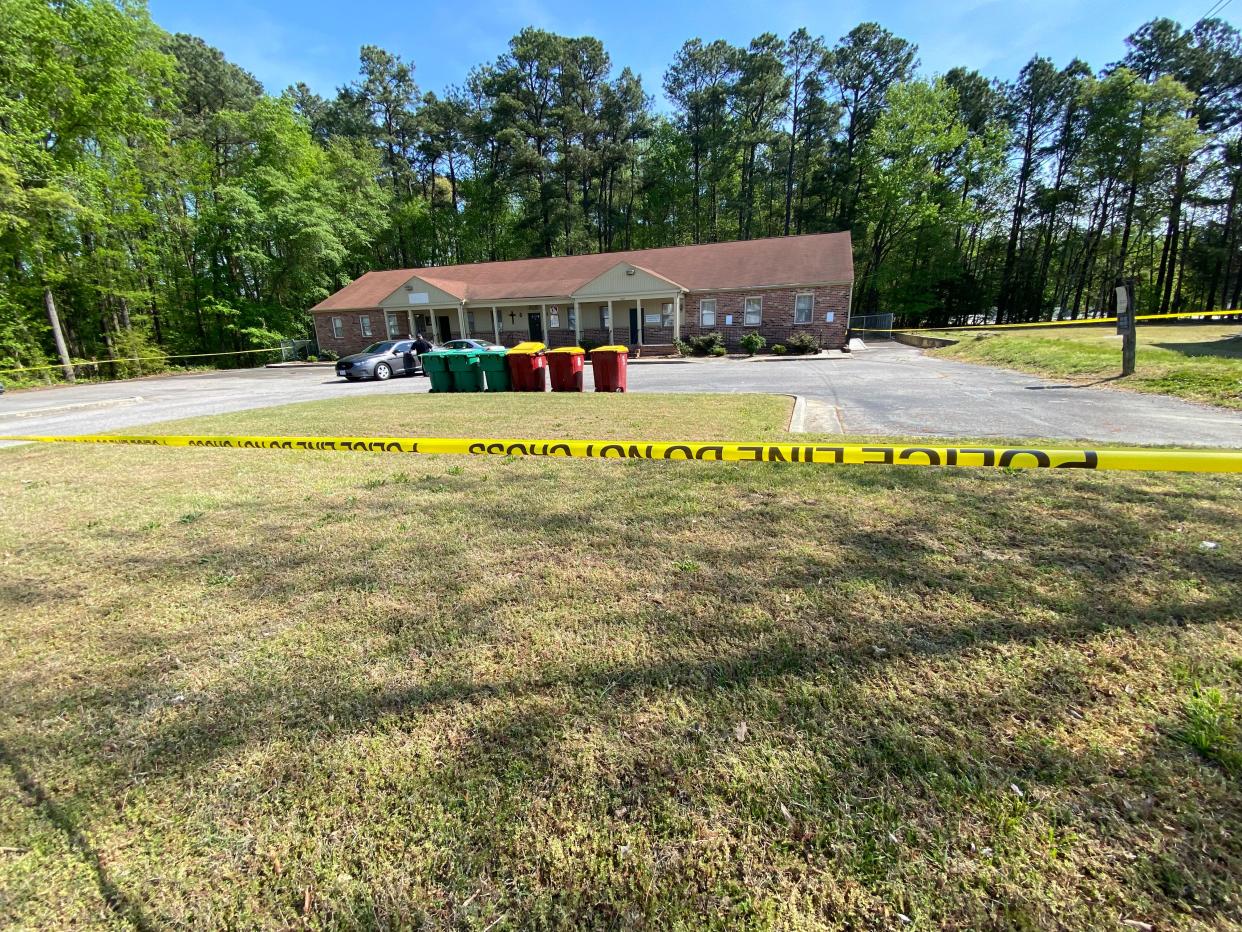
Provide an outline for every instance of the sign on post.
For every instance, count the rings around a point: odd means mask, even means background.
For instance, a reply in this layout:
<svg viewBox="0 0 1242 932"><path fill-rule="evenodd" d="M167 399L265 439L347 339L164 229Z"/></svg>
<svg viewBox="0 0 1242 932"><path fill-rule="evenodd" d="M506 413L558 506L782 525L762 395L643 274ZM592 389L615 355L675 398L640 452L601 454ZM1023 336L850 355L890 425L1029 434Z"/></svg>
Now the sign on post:
<svg viewBox="0 0 1242 932"><path fill-rule="evenodd" d="M1117 331L1122 337L1122 376L1134 374L1136 358L1136 328L1133 278L1118 281L1113 293L1113 309L1117 325Z"/></svg>

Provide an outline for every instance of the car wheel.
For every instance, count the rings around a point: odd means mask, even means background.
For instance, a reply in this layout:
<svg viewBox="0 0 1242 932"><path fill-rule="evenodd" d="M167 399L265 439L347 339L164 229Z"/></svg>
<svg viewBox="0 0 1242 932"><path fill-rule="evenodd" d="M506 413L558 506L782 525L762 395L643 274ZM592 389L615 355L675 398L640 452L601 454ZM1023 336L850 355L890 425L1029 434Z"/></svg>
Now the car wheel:
<svg viewBox="0 0 1242 932"><path fill-rule="evenodd" d="M375 366L374 373L375 380L384 381L388 380L392 376L392 371L389 365L385 363L380 363Z"/></svg>

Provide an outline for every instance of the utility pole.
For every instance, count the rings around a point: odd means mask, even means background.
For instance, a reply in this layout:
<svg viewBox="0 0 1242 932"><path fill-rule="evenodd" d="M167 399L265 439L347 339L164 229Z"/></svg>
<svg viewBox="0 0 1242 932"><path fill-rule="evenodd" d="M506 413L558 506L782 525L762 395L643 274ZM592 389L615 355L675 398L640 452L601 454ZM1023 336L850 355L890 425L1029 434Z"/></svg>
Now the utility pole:
<svg viewBox="0 0 1242 932"><path fill-rule="evenodd" d="M1135 371L1136 355L1136 328L1134 298L1134 279L1119 279L1113 293L1114 316L1116 317L1117 331L1122 337L1122 376L1132 375Z"/></svg>
<svg viewBox="0 0 1242 932"><path fill-rule="evenodd" d="M44 287L44 303L59 357L66 380L71 383L76 381L74 370L67 348L58 315L53 295L49 286Z"/></svg>

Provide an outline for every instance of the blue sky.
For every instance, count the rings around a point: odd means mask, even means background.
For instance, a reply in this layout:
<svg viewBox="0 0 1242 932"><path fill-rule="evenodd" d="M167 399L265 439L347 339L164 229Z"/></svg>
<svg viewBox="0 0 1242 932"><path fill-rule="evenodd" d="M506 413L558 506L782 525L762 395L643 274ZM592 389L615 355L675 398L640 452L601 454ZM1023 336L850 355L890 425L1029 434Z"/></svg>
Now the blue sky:
<svg viewBox="0 0 1242 932"><path fill-rule="evenodd" d="M800 25L832 42L861 21L873 20L919 46L923 73L933 74L961 64L995 77L1011 78L1034 53L1049 55L1060 65L1077 54L1097 69L1124 54L1124 37L1147 20L1164 14L1188 25L1207 12L1213 0L1097 0L1088 3L1075 0L928 0L877 4L815 0L632 0L592 3L587 0L520 0L499 4L462 0L431 3L357 0L149 0L153 19L166 30L199 35L259 78L274 93L300 79L325 96L357 75L357 50L364 44L377 44L413 62L421 89L439 91L449 84L462 83L471 67L499 56L511 36L527 24L568 35L590 34L602 39L617 69L626 64L642 75L646 89L659 98L663 71L682 41L696 36L742 44L765 30L784 36ZM1242 0L1232 0L1219 15L1237 26L1242 16Z"/></svg>

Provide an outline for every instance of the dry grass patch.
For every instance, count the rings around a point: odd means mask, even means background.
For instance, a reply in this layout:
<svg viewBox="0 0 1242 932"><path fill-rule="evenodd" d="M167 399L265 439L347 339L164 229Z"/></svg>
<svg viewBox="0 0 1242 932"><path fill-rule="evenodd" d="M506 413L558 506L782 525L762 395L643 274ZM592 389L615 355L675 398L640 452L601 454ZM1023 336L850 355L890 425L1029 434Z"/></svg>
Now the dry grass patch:
<svg viewBox="0 0 1242 932"><path fill-rule="evenodd" d="M27 447L0 451L0 646L0 925L79 927L90 925L509 928L546 927L882 928L903 926L1114 928L1125 918L1165 927L1226 928L1239 922L1242 852L1235 707L1242 690L1242 481L1229 477L396 456L206 450ZM369 398L261 411L168 426L169 432L515 434L780 439L789 404L780 398L632 396L571 398Z"/></svg>

